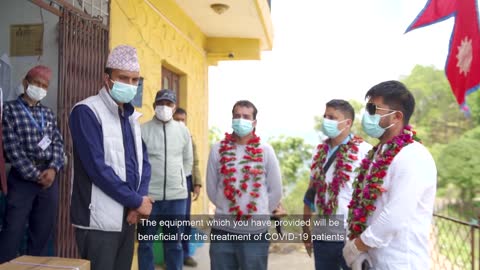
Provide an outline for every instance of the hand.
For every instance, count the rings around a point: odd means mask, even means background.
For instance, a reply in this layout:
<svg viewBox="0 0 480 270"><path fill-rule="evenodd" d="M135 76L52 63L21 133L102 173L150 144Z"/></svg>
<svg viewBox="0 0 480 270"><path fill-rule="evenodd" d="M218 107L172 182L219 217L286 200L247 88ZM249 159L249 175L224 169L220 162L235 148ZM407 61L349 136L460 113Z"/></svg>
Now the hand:
<svg viewBox="0 0 480 270"><path fill-rule="evenodd" d="M311 257L312 253L313 245L311 241L311 237L309 233L308 235L309 235L308 239L304 240L304 245L306 250L309 257Z"/></svg>
<svg viewBox="0 0 480 270"><path fill-rule="evenodd" d="M200 194L201 186L199 185L195 185L194 188L193 193L192 200L195 201L197 200Z"/></svg>
<svg viewBox="0 0 480 270"><path fill-rule="evenodd" d="M366 252L371 248L365 244L362 240L361 238L356 238L355 242L354 242L358 250L362 252Z"/></svg>
<svg viewBox="0 0 480 270"><path fill-rule="evenodd" d="M352 240L347 240L347 241L343 249L343 255L345 260L348 267L351 267L353 263L362 253L357 247L355 244L356 239Z"/></svg>
<svg viewBox="0 0 480 270"><path fill-rule="evenodd" d="M154 200L151 198L147 196L143 196L143 198L142 203L140 207L135 210L140 214L144 216L149 216L151 212L152 208L152 203L154 203Z"/></svg>
<svg viewBox="0 0 480 270"><path fill-rule="evenodd" d="M131 225L135 224L139 222L140 216L139 212L133 209L129 209L128 212L127 218L127 222L130 226Z"/></svg>
<svg viewBox="0 0 480 270"><path fill-rule="evenodd" d="M38 181L37 181L41 186L42 184L43 189L49 188L53 183L55 179L56 173L55 169L51 168L50 168L41 172L41 173L38 178Z"/></svg>
<svg viewBox="0 0 480 270"><path fill-rule="evenodd" d="M273 216L278 217L276 218L281 218L287 216L287 211L283 208L282 204L279 204L275 210L273 212Z"/></svg>
<svg viewBox="0 0 480 270"><path fill-rule="evenodd" d="M370 268L366 268L368 269L372 269L373 266L372 261L368 253L361 253L353 263L351 267L352 270L363 270L362 265L365 261L367 261L369 265Z"/></svg>

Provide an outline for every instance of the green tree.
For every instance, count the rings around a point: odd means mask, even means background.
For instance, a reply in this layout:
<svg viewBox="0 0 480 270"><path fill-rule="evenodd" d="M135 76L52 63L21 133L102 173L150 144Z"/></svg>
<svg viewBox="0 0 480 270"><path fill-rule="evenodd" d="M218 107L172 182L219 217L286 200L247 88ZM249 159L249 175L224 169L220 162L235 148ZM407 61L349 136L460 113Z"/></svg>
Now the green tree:
<svg viewBox="0 0 480 270"><path fill-rule="evenodd" d="M291 189L287 196L283 200L283 205L289 214L294 215L298 215L303 214L303 208L304 204L303 201L304 195L308 187L309 183L309 171L303 171L299 176L296 183Z"/></svg>
<svg viewBox="0 0 480 270"><path fill-rule="evenodd" d="M456 141L452 142L445 146L436 160L437 164L439 179L439 186L443 187L449 185L449 184L455 186L460 192L460 199L468 205L472 205L474 198L480 194L480 157L478 154L478 149L480 149L480 127L478 127L466 133Z"/></svg>
<svg viewBox="0 0 480 270"><path fill-rule="evenodd" d="M311 152L312 150L312 146L304 142L304 139L299 137L285 137L283 135L277 138L272 138L268 141L274 149L280 164L282 174L283 184L287 190L299 180L305 171L308 171L308 167L312 156Z"/></svg>
<svg viewBox="0 0 480 270"><path fill-rule="evenodd" d="M451 91L450 86L443 70L439 70L431 66L426 66L416 65L410 74L402 80L415 97L416 103L415 111L412 117L411 122L426 145L432 145L435 143L446 143L458 137L473 127L473 122L464 115L459 108ZM474 105L475 113L478 107Z"/></svg>
<svg viewBox="0 0 480 270"><path fill-rule="evenodd" d="M438 173L438 196L456 197L462 202L458 205L466 206L465 210L470 207L480 192L480 159L475 151L480 147L480 128L473 128L480 123L480 93L473 93L467 97L467 102L471 110L471 118L467 118L461 111L455 99L443 70L439 70L431 66L423 66L417 65L412 70L411 74L402 79L402 80L412 92L416 101L416 107L411 122L421 138L424 144L428 147L436 162ZM469 214L458 210L455 214L464 217Z"/></svg>
<svg viewBox="0 0 480 270"><path fill-rule="evenodd" d="M304 142L303 138L295 137L291 137L279 136L281 137L272 138L268 141L274 149L280 164L284 189L284 194L283 205L289 214L299 214L303 213L303 197L308 186L309 180L309 167L312 156L312 146Z"/></svg>
<svg viewBox="0 0 480 270"><path fill-rule="evenodd" d="M221 131L218 127L214 126L213 126L209 128L209 136L208 134L209 143L210 147L215 143L220 141L222 137L221 136L222 132Z"/></svg>
<svg viewBox="0 0 480 270"><path fill-rule="evenodd" d="M467 96L467 103L470 108L472 121L473 121L476 126L480 125L480 90L477 91Z"/></svg>

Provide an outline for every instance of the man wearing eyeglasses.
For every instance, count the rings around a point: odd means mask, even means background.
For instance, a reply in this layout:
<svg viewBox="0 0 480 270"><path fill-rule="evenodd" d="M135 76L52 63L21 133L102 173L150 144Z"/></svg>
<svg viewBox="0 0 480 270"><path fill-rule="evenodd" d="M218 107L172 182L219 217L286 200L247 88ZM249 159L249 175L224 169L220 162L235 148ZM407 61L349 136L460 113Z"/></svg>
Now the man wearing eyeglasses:
<svg viewBox="0 0 480 270"><path fill-rule="evenodd" d="M385 81L371 88L366 95L368 101L362 121L363 130L370 136L379 139L379 143L372 150L364 161L356 180L348 218L349 238L343 250L343 254L347 264L354 269L360 266L365 259L377 270L388 269L430 269L429 262L428 240L436 188L436 166L430 153L417 139L414 132L408 124L414 110L415 102L413 95L400 81Z"/></svg>

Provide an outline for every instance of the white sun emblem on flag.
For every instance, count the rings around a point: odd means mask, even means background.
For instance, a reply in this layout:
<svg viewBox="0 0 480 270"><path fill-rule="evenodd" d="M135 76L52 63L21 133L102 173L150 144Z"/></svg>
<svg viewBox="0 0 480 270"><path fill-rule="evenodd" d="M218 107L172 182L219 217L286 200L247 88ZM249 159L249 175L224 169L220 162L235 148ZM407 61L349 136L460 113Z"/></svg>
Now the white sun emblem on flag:
<svg viewBox="0 0 480 270"><path fill-rule="evenodd" d="M466 76L470 69L470 68L472 61L473 56L472 53L473 53L472 46L472 40L467 37L465 37L458 48L458 53L456 57L458 61L456 66L460 69L460 73L465 75Z"/></svg>

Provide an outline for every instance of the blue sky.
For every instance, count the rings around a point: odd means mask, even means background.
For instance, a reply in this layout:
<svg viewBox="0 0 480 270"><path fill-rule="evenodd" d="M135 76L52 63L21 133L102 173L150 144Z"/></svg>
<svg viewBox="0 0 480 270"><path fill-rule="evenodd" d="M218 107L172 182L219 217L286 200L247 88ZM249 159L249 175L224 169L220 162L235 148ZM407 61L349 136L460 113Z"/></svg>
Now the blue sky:
<svg viewBox="0 0 480 270"><path fill-rule="evenodd" d="M404 34L405 30L424 6L427 0L367 0L363 1L347 0L342 1L298 0L292 1L274 0L272 4L272 17L274 28L274 47L272 51L262 53L262 61L240 61L222 62L216 67L209 67L209 126L217 126L223 131L230 131L231 119L231 108L235 101L242 99L251 100L259 109L257 133L264 138L282 135L303 137L311 144L318 144L318 135L313 129L315 115L322 115L327 101L334 98L363 100L364 93L374 85L382 81L399 78L408 74L416 64L431 65L443 69L447 54L449 40L453 24L453 18L446 21Z"/></svg>

